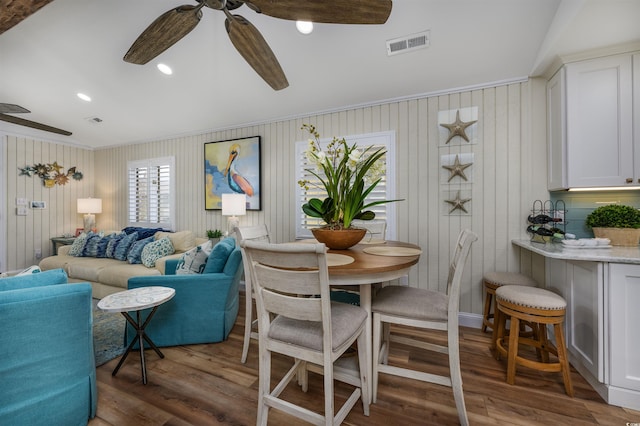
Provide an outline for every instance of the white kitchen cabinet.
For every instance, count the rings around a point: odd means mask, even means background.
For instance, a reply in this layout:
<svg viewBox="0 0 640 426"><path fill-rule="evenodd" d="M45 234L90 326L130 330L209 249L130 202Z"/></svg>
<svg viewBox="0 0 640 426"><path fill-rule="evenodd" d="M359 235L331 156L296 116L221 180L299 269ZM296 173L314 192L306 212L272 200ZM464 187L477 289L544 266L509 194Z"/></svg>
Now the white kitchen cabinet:
<svg viewBox="0 0 640 426"><path fill-rule="evenodd" d="M640 391L640 265L624 264L609 264L609 283L608 290L609 294L610 328L609 340L611 349L610 358L610 386L615 388L609 392L619 392L623 396L628 394L627 390ZM638 399L637 393L633 398Z"/></svg>
<svg viewBox="0 0 640 426"><path fill-rule="evenodd" d="M632 72L632 54L622 54L570 63L563 66L547 84L548 121L548 190L585 187L606 187L640 185L640 164L634 164Z"/></svg>
<svg viewBox="0 0 640 426"><path fill-rule="evenodd" d="M604 302L603 298L604 279L603 264L599 262L593 262L562 260L547 258L546 265L547 276L546 281L547 288L560 294L567 302L567 310L565 320L565 337L571 363L581 373L587 371L600 382L604 382Z"/></svg>

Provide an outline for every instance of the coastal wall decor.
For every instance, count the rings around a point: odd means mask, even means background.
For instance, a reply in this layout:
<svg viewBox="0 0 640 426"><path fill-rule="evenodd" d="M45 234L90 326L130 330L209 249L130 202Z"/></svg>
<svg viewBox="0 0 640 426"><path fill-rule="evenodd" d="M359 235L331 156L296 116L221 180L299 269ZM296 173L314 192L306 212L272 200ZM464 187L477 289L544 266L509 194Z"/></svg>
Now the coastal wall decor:
<svg viewBox="0 0 640 426"><path fill-rule="evenodd" d="M69 182L70 178L78 181L83 179L83 174L79 171L77 171L75 166L65 171L63 166L54 161L53 163L40 163L30 166L26 166L23 168L19 168L20 171L19 176L27 176L32 177L35 175L42 179L43 185L48 188L51 188L56 185L65 185Z"/></svg>
<svg viewBox="0 0 640 426"><path fill-rule="evenodd" d="M471 183L473 179L473 167L472 169L474 154L472 153L462 153L458 154L441 155L441 167L442 171L441 176L441 183L459 183L457 182Z"/></svg>
<svg viewBox="0 0 640 426"><path fill-rule="evenodd" d="M455 191L445 191L443 199L445 203L443 206L446 210L442 213L450 215L455 213L460 215L467 214L471 214L471 190L457 190Z"/></svg>
<svg viewBox="0 0 640 426"><path fill-rule="evenodd" d="M205 210L222 210L222 193L246 194L246 210L261 210L261 154L260 147L261 139L259 135L245 138L205 143L204 148L205 192Z"/></svg>
<svg viewBox="0 0 640 426"><path fill-rule="evenodd" d="M443 111L439 111L438 116L438 121L440 133L440 145L464 144L477 143L477 128L476 124L478 120L478 107L466 107Z"/></svg>

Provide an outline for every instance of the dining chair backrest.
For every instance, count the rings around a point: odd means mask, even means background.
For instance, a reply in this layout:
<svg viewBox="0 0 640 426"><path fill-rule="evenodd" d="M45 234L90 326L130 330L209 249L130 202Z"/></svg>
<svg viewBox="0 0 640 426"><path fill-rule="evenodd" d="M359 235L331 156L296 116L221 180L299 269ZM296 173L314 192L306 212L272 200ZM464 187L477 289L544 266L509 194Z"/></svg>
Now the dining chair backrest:
<svg viewBox="0 0 640 426"><path fill-rule="evenodd" d="M459 304L460 287L465 265L472 243L476 241L479 237L474 232L468 229L464 229L459 235L456 244L452 261L450 265L447 283L447 294L449 298L448 315L448 320L457 323Z"/></svg>
<svg viewBox="0 0 640 426"><path fill-rule="evenodd" d="M243 263L244 271L245 293L245 326L243 348L240 362L245 363L247 358L251 338L258 339L258 334L254 329L257 325L257 320L254 320L253 306L252 299L254 295L253 289L251 283L251 276L249 268L249 264L246 260L246 255L241 244L241 250L244 261ZM234 231L240 244L243 241L253 241L270 242L270 237L266 223L261 225L240 227L236 227Z"/></svg>
<svg viewBox="0 0 640 426"><path fill-rule="evenodd" d="M259 330L268 336L271 314L280 315L292 319L308 321L322 321L325 336L331 337L330 314L329 284L325 245L321 244L276 244L248 241L243 241L243 245L251 271L258 310Z"/></svg>

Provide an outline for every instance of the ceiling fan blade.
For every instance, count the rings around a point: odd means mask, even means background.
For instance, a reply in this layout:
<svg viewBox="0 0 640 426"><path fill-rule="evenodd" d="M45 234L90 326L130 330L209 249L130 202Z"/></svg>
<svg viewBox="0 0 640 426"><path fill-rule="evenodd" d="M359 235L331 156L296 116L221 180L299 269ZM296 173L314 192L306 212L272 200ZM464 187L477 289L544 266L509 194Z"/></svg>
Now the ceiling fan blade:
<svg viewBox="0 0 640 426"><path fill-rule="evenodd" d="M50 126L36 122L0 113L0 121L4 121L19 125L28 127L40 130L68 136L72 135L71 132Z"/></svg>
<svg viewBox="0 0 640 426"><path fill-rule="evenodd" d="M14 104L4 103L0 103L0 113L4 114L9 113L30 113L30 111L18 105Z"/></svg>
<svg viewBox="0 0 640 426"><path fill-rule="evenodd" d="M353 24L382 24L386 22L391 12L392 6L392 0L310 0L306 1L294 0L248 0L244 3L258 12L274 17L289 20L302 20L320 23Z"/></svg>
<svg viewBox="0 0 640 426"><path fill-rule="evenodd" d="M205 3L201 3L197 6L187 5L183 5L166 12L160 16L144 30L142 34L138 37L124 56L124 61L141 65L145 64L154 58L159 55L193 30L200 20L202 15L201 9Z"/></svg>
<svg viewBox="0 0 640 426"><path fill-rule="evenodd" d="M255 71L275 90L280 90L286 88L289 84L285 75L277 59L265 40L257 29L248 21L240 15L228 15L225 25L231 41L237 50Z"/></svg>

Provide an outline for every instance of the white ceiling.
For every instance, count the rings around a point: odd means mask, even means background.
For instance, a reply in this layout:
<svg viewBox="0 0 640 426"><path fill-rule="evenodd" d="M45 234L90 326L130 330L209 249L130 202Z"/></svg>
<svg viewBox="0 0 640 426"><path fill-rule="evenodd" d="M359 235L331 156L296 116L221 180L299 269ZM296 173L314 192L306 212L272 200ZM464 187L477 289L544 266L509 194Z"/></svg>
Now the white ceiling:
<svg viewBox="0 0 640 426"><path fill-rule="evenodd" d="M291 86L276 93L236 53L224 30L224 14L204 7L202 20L195 30L146 66L134 65L121 60L131 43L160 14L180 4L196 3L186 0L56 0L0 36L0 102L19 104L33 112L19 116L74 132L70 138L48 134L48 139L91 147L103 147L205 132L353 106L538 75L558 56L621 43L640 42L640 0L395 0L390 18L385 25L371 26L316 24L315 31L307 37L296 32L294 22L259 15L244 6L233 12L245 16L259 29L278 58ZM426 30L430 30L431 47L390 57L386 55L386 40ZM161 75L154 66L161 60L175 70L172 76ZM25 128L0 122L0 130L30 134ZM81 101L75 95L81 91L93 97L91 104ZM85 119L98 116L103 122L95 125Z"/></svg>

